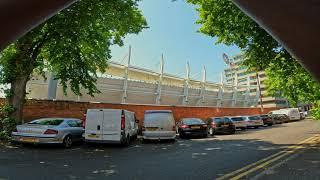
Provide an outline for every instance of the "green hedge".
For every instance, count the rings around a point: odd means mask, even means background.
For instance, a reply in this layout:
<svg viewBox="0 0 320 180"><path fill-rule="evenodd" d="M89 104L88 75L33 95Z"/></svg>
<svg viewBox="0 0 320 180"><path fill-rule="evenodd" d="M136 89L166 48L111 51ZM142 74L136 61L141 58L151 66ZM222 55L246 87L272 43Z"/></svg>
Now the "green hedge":
<svg viewBox="0 0 320 180"><path fill-rule="evenodd" d="M316 120L320 120L320 107L316 108L311 109L312 118Z"/></svg>

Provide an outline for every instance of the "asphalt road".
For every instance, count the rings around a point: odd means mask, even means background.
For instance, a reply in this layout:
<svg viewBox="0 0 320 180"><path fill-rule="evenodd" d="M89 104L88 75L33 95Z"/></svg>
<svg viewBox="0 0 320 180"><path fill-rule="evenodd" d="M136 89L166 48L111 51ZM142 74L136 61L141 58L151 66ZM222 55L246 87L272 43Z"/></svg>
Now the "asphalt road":
<svg viewBox="0 0 320 180"><path fill-rule="evenodd" d="M65 149L61 147L43 146L38 147L32 146L14 146L0 147L0 179L92 179L133 179L142 180L173 179L177 180L182 179L214 179L229 173L281 151L303 140L311 137L320 132L320 126L318 122L309 120L302 121L244 131L239 131L234 135L220 135L204 139L179 139L175 142L161 142L144 144L139 141L135 141L130 147L126 148L108 145L88 147L80 144L71 149Z"/></svg>

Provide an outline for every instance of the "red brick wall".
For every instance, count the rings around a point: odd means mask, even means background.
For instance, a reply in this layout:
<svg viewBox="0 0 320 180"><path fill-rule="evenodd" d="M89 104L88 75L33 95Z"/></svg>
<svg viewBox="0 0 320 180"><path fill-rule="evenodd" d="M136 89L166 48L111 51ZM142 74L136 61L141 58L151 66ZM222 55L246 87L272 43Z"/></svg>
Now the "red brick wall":
<svg viewBox="0 0 320 180"><path fill-rule="evenodd" d="M33 119L47 117L66 117L81 118L88 108L105 108L124 109L135 112L138 119L143 120L144 110L172 110L174 114L176 120L187 117L195 117L205 119L209 117L220 116L249 115L260 114L260 108L227 108L205 107L194 107L172 106L165 106L143 105L137 105L131 104L123 105L119 104L97 103L78 102L68 101L61 101L39 100L28 100L24 107L24 120L27 122ZM275 108L265 108L263 113L267 113L272 110L275 110ZM3 101L3 99L0 99L0 105Z"/></svg>

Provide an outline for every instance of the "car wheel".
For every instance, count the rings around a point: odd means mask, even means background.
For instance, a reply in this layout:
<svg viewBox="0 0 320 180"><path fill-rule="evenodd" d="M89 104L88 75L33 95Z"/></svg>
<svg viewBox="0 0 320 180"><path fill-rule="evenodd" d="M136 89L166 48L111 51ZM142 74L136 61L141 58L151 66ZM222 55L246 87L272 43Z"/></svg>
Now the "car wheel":
<svg viewBox="0 0 320 180"><path fill-rule="evenodd" d="M181 132L179 132L179 137L182 139L186 138L184 134Z"/></svg>
<svg viewBox="0 0 320 180"><path fill-rule="evenodd" d="M71 148L73 143L72 137L69 135L67 135L63 140L63 144L65 148Z"/></svg>
<svg viewBox="0 0 320 180"><path fill-rule="evenodd" d="M204 134L203 135L203 136L201 137L206 138L208 137L208 133Z"/></svg>
<svg viewBox="0 0 320 180"><path fill-rule="evenodd" d="M231 134L235 134L236 130L233 130L229 133Z"/></svg>
<svg viewBox="0 0 320 180"><path fill-rule="evenodd" d="M245 128L241 128L242 131L245 131L247 129Z"/></svg>

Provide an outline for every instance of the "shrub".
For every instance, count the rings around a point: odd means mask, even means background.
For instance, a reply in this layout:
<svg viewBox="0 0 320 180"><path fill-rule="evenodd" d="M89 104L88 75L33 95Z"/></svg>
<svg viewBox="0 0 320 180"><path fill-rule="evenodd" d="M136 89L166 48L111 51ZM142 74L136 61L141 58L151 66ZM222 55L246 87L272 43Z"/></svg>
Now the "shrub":
<svg viewBox="0 0 320 180"><path fill-rule="evenodd" d="M7 105L2 105L0 108L0 141L8 141L10 138L11 132L16 128L16 124L15 119L9 117L9 112L10 114L13 110L13 108L11 106Z"/></svg>
<svg viewBox="0 0 320 180"><path fill-rule="evenodd" d="M311 109L312 118L318 120L320 120L320 107L315 108Z"/></svg>

